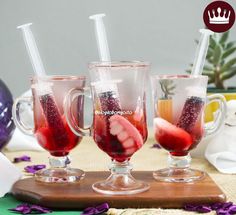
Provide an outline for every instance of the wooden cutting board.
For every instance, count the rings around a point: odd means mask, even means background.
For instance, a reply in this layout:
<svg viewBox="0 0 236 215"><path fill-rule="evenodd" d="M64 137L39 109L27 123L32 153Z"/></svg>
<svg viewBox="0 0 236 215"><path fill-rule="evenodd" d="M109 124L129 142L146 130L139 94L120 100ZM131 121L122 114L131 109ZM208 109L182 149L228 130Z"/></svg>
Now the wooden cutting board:
<svg viewBox="0 0 236 215"><path fill-rule="evenodd" d="M109 172L87 172L85 177L80 183L64 184L53 183L49 185L41 182L37 182L32 178L23 179L16 182L13 187L12 191L14 196L18 199L27 202L41 205L47 207L61 209L83 209L87 207L100 204L105 202L109 203L110 207L119 208L155 208L159 207L166 208L180 208L187 203L203 203L226 202L226 197L224 194L211 178L207 175L203 180L193 183L168 183L155 181L152 176L152 172L148 171L141 171L139 172L132 172L135 178L149 182L151 187L150 190L139 194L114 196L98 194L92 190L91 185L95 182L105 179L109 174Z"/></svg>

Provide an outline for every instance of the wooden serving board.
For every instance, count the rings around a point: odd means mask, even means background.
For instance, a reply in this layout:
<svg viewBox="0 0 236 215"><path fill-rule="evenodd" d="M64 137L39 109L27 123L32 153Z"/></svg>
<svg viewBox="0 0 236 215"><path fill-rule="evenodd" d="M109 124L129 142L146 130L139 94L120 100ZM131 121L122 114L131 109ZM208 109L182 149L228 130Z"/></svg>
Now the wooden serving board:
<svg viewBox="0 0 236 215"><path fill-rule="evenodd" d="M203 203L226 202L226 197L224 194L211 178L207 175L203 180L193 183L168 183L156 181L152 176L152 172L148 171L133 172L133 174L136 179L144 180L150 183L150 190L143 193L131 195L123 195L115 196L99 194L93 191L91 185L95 182L108 178L109 172L87 172L85 177L80 183L64 184L60 184L56 183L48 185L48 184L37 182L32 178L23 179L16 182L13 187L12 191L14 196L18 199L27 202L41 205L47 207L61 209L84 209L84 208L106 202L109 203L110 207L119 208L155 208L159 207L164 208L180 208L187 203Z"/></svg>

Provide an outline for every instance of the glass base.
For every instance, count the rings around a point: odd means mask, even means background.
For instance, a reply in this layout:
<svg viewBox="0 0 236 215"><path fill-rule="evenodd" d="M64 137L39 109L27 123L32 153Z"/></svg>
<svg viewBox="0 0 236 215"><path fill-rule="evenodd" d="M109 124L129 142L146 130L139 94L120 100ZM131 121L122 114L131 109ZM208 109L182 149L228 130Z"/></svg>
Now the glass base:
<svg viewBox="0 0 236 215"><path fill-rule="evenodd" d="M111 195L120 195L135 194L140 193L146 191L150 188L149 184L142 181L135 180L132 176L119 176L114 179L111 175L107 180L102 181L94 183L92 186L93 190L99 193Z"/></svg>
<svg viewBox="0 0 236 215"><path fill-rule="evenodd" d="M146 191L150 188L149 184L145 182L137 180L130 174L132 168L128 161L121 162L121 163L116 161L112 161L111 168L110 166L111 174L106 180L97 182L92 185L93 190L99 193L110 195L120 195L135 194L140 193Z"/></svg>
<svg viewBox="0 0 236 215"><path fill-rule="evenodd" d="M201 180L205 177L205 172L198 170L187 168L167 168L159 170L153 172L153 176L156 180L160 181L169 182L183 183L188 182L192 182L196 181Z"/></svg>
<svg viewBox="0 0 236 215"><path fill-rule="evenodd" d="M56 169L50 168L52 169L44 169L36 172L35 177L36 181L51 183L64 183L77 182L83 179L85 175L84 171L80 170L81 169L67 168L54 168Z"/></svg>

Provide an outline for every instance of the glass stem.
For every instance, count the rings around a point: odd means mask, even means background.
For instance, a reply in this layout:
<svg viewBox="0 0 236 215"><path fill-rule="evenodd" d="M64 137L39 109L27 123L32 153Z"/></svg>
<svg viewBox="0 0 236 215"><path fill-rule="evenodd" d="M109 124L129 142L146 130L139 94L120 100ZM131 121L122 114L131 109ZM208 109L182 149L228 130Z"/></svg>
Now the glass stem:
<svg viewBox="0 0 236 215"><path fill-rule="evenodd" d="M51 156L50 155L49 160L50 167L54 169L61 168L63 169L68 167L68 164L70 164L70 160L69 156L67 156L59 157Z"/></svg>
<svg viewBox="0 0 236 215"><path fill-rule="evenodd" d="M130 174L130 173L132 169L132 165L130 164L128 160L126 160L123 162L118 162L114 160L112 160L112 162L109 169L110 169L112 175L113 174Z"/></svg>
<svg viewBox="0 0 236 215"><path fill-rule="evenodd" d="M131 173L132 167L129 162L128 160L127 160L123 162L118 162L114 160L113 160L110 166L111 175L108 177L106 181L113 187L121 187L125 189L129 187L130 187L130 185L135 183L137 181L132 177Z"/></svg>
<svg viewBox="0 0 236 215"><path fill-rule="evenodd" d="M191 157L189 153L185 156L174 156L170 154L169 153L168 161L168 165L170 168L177 169L186 169L190 167L191 159Z"/></svg>

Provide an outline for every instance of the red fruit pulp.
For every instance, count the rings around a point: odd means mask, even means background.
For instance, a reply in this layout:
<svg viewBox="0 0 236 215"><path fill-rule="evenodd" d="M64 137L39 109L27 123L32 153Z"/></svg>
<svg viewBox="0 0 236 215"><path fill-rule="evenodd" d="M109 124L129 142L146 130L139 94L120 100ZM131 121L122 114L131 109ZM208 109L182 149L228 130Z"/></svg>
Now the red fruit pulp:
<svg viewBox="0 0 236 215"><path fill-rule="evenodd" d="M198 144L202 137L203 133L203 129L201 125L201 122L197 122L193 129L192 129L191 133L189 133L183 129L176 126L161 118L155 118L154 121L155 137L156 139L163 148L167 150L174 156L184 156L188 154L188 151L195 147Z"/></svg>
<svg viewBox="0 0 236 215"><path fill-rule="evenodd" d="M131 149L128 149L124 147L124 143L120 142L117 137L116 135L112 135L110 132L110 123L109 119L111 116L104 115L100 114L95 114L96 112L95 110L94 115L94 129L93 136L95 141L100 149L101 149L105 152L113 159L114 159L119 162L122 162L128 159L140 148L138 145L134 144ZM141 135L143 139L143 144L146 140L147 136L146 115L142 115L142 117L137 120L134 113L130 114L125 114L121 116L125 118L138 130L138 131ZM129 133L128 129L126 133ZM125 111L123 112L127 112L129 111Z"/></svg>

